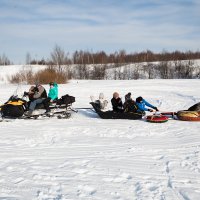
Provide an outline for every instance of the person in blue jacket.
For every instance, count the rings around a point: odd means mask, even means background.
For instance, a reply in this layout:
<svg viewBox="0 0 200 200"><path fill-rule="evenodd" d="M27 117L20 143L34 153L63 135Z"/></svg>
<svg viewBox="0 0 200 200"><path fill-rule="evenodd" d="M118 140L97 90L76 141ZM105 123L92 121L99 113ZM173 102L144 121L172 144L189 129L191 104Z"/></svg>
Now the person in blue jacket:
<svg viewBox="0 0 200 200"><path fill-rule="evenodd" d="M43 101L44 107L46 109L46 113L50 112L50 108L49 107L50 103L51 103L57 100L58 98L58 87L57 83L53 82L50 82L49 84L50 88L48 93L48 97Z"/></svg>
<svg viewBox="0 0 200 200"><path fill-rule="evenodd" d="M154 108L154 110L159 111L157 107L154 106L149 103L144 99L140 96L141 97L137 97L136 100L136 104L138 108L137 112L145 112L146 111L153 112L153 110ZM151 107L149 108L146 108L146 106L149 107ZM150 108L151 108L152 108L151 110Z"/></svg>

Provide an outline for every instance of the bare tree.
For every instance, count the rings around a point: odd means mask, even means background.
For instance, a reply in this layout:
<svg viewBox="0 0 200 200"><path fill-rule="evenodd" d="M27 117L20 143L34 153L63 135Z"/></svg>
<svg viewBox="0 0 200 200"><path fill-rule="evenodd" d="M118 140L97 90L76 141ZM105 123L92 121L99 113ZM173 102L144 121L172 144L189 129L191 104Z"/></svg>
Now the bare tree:
<svg viewBox="0 0 200 200"><path fill-rule="evenodd" d="M93 70L92 73L91 78L95 80L101 80L105 78L106 66L107 65L95 65Z"/></svg>
<svg viewBox="0 0 200 200"><path fill-rule="evenodd" d="M196 75L194 73L193 61L189 60L187 61L177 61L173 63L175 63L175 67L176 77L180 79L182 79L189 78L187 79L194 78L192 77Z"/></svg>
<svg viewBox="0 0 200 200"><path fill-rule="evenodd" d="M87 65L83 64L84 65L79 64L81 65L78 65L77 71L78 75L78 78L81 79L89 79L90 73L88 68Z"/></svg>
<svg viewBox="0 0 200 200"><path fill-rule="evenodd" d="M140 74L139 69L140 67L139 66L135 66L135 67L132 73L132 79L136 80L140 78Z"/></svg>
<svg viewBox="0 0 200 200"><path fill-rule="evenodd" d="M11 61L9 60L5 54L4 53L1 57L0 55L0 65L11 65Z"/></svg>
<svg viewBox="0 0 200 200"><path fill-rule="evenodd" d="M169 79L169 69L168 62L167 61L163 61L161 62L160 62L158 66L158 70L160 74L160 77L163 79Z"/></svg>
<svg viewBox="0 0 200 200"><path fill-rule="evenodd" d="M65 52L62 48L57 45L54 47L53 53L52 51L51 55L51 58L53 63L58 67L58 71L61 72L62 70L62 65L63 65L66 63L66 59Z"/></svg>
<svg viewBox="0 0 200 200"><path fill-rule="evenodd" d="M31 64L31 56L29 52L26 54L26 64L29 65Z"/></svg>
<svg viewBox="0 0 200 200"><path fill-rule="evenodd" d="M130 65L126 66L125 65L123 72L123 80L127 80L128 79L129 81L130 77Z"/></svg>
<svg viewBox="0 0 200 200"><path fill-rule="evenodd" d="M184 70L184 77L182 78L191 79L193 76L194 69L193 65L193 61L189 60L185 63Z"/></svg>
<svg viewBox="0 0 200 200"><path fill-rule="evenodd" d="M147 73L148 77L148 79L153 79L155 75L155 69L153 64L151 63L146 63L148 64L143 66L144 73Z"/></svg>

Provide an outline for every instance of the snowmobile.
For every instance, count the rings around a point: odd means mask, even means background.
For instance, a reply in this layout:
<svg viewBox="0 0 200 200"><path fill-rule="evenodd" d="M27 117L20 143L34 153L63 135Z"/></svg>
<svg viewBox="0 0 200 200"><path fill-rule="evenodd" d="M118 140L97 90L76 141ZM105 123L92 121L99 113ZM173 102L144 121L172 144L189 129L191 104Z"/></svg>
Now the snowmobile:
<svg viewBox="0 0 200 200"><path fill-rule="evenodd" d="M28 102L22 98L20 98L17 96L11 96L7 102L0 106L0 110L1 118L3 119L7 118L14 119L18 118L19 119L35 119L43 117L55 117L55 116L60 119L64 118L68 118L72 115L70 111L78 112L72 108L72 103L76 102L75 101L75 97L66 94L59 99L49 105L51 106L49 107L51 112L47 113L46 112L42 103L37 105L36 108L30 116L25 115L25 114L28 109Z"/></svg>
<svg viewBox="0 0 200 200"><path fill-rule="evenodd" d="M134 112L125 112L121 113L112 111L111 110L107 111L102 111L97 103L93 102L90 102L90 103L94 109L97 114L98 114L100 118L105 119L126 119L133 120L142 119L142 118L144 115L144 113Z"/></svg>

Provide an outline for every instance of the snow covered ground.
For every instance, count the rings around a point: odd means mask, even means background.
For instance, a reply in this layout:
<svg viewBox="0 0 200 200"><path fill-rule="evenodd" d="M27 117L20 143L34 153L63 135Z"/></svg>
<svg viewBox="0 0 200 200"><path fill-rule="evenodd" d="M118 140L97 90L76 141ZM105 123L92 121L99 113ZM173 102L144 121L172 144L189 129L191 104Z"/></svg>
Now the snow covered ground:
<svg viewBox="0 0 200 200"><path fill-rule="evenodd" d="M200 200L200 123L171 120L162 124L155 124L149 123L144 120L102 120L93 111L86 109L73 114L70 119L19 120L0 123L0 199L11 200L88 200L161 200ZM98 96L103 91L107 99L111 99L113 91L118 91L122 97L128 92L132 92L132 97L142 96L163 111L174 111L186 109L200 100L199 90L200 86L200 80L135 80L130 81L72 81L68 84L59 86L60 96L67 93L76 97L75 108L82 107L89 107L90 95ZM0 84L0 99L3 103L16 90L16 85L6 84ZM19 88L21 92L27 90L30 86L24 85Z"/></svg>

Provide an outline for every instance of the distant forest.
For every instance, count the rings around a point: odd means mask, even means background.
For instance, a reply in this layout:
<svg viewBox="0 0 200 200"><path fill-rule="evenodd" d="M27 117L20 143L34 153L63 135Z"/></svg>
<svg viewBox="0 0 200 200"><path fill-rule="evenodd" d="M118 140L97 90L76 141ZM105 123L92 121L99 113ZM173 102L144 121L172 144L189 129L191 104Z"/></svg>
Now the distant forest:
<svg viewBox="0 0 200 200"><path fill-rule="evenodd" d="M71 55L67 52L66 52L61 48L57 44L50 55L50 58L46 59L42 58L37 60L32 58L30 54L31 53L27 53L26 57L26 64L36 65L34 64L43 65L59 65L82 64L84 65L89 64L107 64L111 63L118 64L139 63L143 62L166 61L190 60L196 59L200 59L200 51L192 52L194 51L188 51L184 52L180 51L175 51L171 52L163 51L160 53L155 53L149 50L144 51L140 52L128 53L124 50L117 51L109 54L103 51L101 51L94 53L93 52L80 50L81 51L76 51L72 54ZM0 65L9 65L14 64L5 54L4 55L0 55Z"/></svg>
<svg viewBox="0 0 200 200"><path fill-rule="evenodd" d="M161 53L155 53L149 50L137 53L127 53L124 49L107 55L104 51L97 52L95 53L87 51L76 51L71 55L57 45L56 45L50 55L49 59L36 60L31 58L31 54L27 53L26 58L26 65L29 68L25 68L11 77L9 79L11 83L25 82L30 84L34 83L34 80L38 80L42 83L47 83L52 80L56 81L58 83L66 83L70 79L90 79L99 80L112 79L116 80L147 79L154 79L158 78L165 79L200 79L200 66L195 60L200 58L200 51L193 52L189 51L184 52L178 51L170 52L164 51ZM11 65L12 62L4 55L0 57L0 65ZM47 67L43 70L40 70L35 74L32 69L33 65L44 65Z"/></svg>

